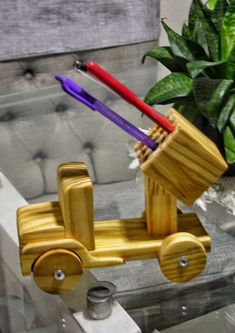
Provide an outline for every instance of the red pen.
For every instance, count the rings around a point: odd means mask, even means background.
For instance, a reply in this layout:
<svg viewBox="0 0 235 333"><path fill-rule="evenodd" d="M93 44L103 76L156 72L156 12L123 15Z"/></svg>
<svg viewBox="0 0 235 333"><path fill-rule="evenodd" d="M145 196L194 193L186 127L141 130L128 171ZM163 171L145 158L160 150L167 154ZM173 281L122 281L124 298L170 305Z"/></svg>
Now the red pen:
<svg viewBox="0 0 235 333"><path fill-rule="evenodd" d="M129 103L133 105L152 120L169 133L170 133L174 130L174 126L167 119L157 112L153 110L150 106L145 103L135 94L130 90L96 63L92 61L87 63L83 64L77 61L75 65L77 69L87 72L103 83L111 89L121 97Z"/></svg>

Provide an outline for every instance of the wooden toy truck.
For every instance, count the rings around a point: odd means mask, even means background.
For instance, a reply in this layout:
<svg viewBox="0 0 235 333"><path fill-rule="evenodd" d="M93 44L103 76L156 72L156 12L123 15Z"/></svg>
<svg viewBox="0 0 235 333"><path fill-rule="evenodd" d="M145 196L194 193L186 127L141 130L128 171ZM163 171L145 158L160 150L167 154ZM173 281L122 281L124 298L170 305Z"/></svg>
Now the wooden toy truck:
<svg viewBox="0 0 235 333"><path fill-rule="evenodd" d="M176 197L189 205L226 170L226 165L214 144L197 130L175 111L171 110L167 117L175 124L176 129L169 135L155 125L148 134L160 144L156 151L152 152L140 143L135 147L145 179L145 211L142 217L138 218L120 220L98 221L94 223L93 206L92 184L84 164L75 162L63 164L58 168L58 202L50 202L30 205L20 208L17 214L21 264L23 274L28 276L32 272L37 285L43 290L49 293L61 293L72 290L78 283L83 273L83 269L123 264L127 260L158 258L162 272L168 279L174 282L186 282L201 274L206 264L208 252L212 241L195 214L182 214L177 210Z"/></svg>

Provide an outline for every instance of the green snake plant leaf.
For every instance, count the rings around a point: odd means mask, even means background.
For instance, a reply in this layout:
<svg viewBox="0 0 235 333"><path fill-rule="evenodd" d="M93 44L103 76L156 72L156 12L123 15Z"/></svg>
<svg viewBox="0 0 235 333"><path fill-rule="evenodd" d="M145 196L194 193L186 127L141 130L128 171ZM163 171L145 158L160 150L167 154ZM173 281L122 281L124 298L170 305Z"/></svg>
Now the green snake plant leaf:
<svg viewBox="0 0 235 333"><path fill-rule="evenodd" d="M221 30L221 43L222 59L227 59L232 51L235 45L235 0L231 0L229 5L228 6L222 21Z"/></svg>
<svg viewBox="0 0 235 333"><path fill-rule="evenodd" d="M190 8L188 21L188 25L190 30L193 31L198 20L198 12L200 9L200 7L198 7L197 1L193 0Z"/></svg>
<svg viewBox="0 0 235 333"><path fill-rule="evenodd" d="M213 11L216 5L217 1L218 0L208 0L207 5L208 9L212 10Z"/></svg>
<svg viewBox="0 0 235 333"><path fill-rule="evenodd" d="M223 135L225 151L226 159L228 163L234 163L235 161L235 137L234 132L231 127L230 125L227 125L224 130Z"/></svg>
<svg viewBox="0 0 235 333"><path fill-rule="evenodd" d="M191 7L189 19L189 27L194 30L196 22L200 21L204 32L208 47L211 57L213 61L219 61L220 59L220 39L217 31L213 23L210 19L205 11L205 9L203 3L199 0L194 0Z"/></svg>
<svg viewBox="0 0 235 333"><path fill-rule="evenodd" d="M234 46L227 60L221 67L221 73L223 74L223 78L227 79L231 79L234 80L235 78L235 46Z"/></svg>
<svg viewBox="0 0 235 333"><path fill-rule="evenodd" d="M205 53L203 49L200 45L195 43L190 40L186 39L178 34L174 31L163 21L162 20L162 24L168 36L169 44L170 42L171 49L175 56L182 58L183 58L190 61L195 60L198 58L205 57Z"/></svg>
<svg viewBox="0 0 235 333"><path fill-rule="evenodd" d="M224 62L216 62L198 61L191 61L186 64L186 66L192 78L194 78L201 74L204 70L210 67L214 67L222 64Z"/></svg>
<svg viewBox="0 0 235 333"><path fill-rule="evenodd" d="M193 41L197 43L202 46L205 51L206 55L209 56L209 51L207 43L206 35L202 25L202 23L199 19L200 16L203 16L203 12L201 11L201 7L199 6L198 5L197 1L193 0L190 10L188 22L188 26L190 31L192 31L193 39Z"/></svg>
<svg viewBox="0 0 235 333"><path fill-rule="evenodd" d="M229 122L230 127L232 131L233 136L233 140L232 137L230 143L229 141L230 150L233 151L233 152L235 156L235 111L234 109L233 112L230 117ZM233 158L233 162L235 162L235 157L234 155Z"/></svg>
<svg viewBox="0 0 235 333"><path fill-rule="evenodd" d="M174 99L190 95L192 91L192 79L185 75L181 73L172 73L167 76L158 82L150 89L145 97L145 102L150 105L159 104L164 103L162 102L167 102L171 103Z"/></svg>
<svg viewBox="0 0 235 333"><path fill-rule="evenodd" d="M195 24L193 32L193 40L201 46L204 50L208 58L210 55L209 51L206 37L205 32L203 28L202 24L199 20L195 22Z"/></svg>
<svg viewBox="0 0 235 333"><path fill-rule="evenodd" d="M157 47L148 51L144 56L142 60L142 62L143 64L147 56L155 59L161 63L167 68L171 71L174 72L181 71L181 68L179 64L178 64L170 47Z"/></svg>
<svg viewBox="0 0 235 333"><path fill-rule="evenodd" d="M207 78L197 78L193 80L193 94L197 105L202 114L209 120L212 125L216 125L219 116L220 110L225 100L228 96L231 87L234 81L230 80L213 79Z"/></svg>
<svg viewBox="0 0 235 333"><path fill-rule="evenodd" d="M227 7L228 4L226 0L217 0L215 1L215 5L213 9L214 10L209 11L210 18L214 25L217 31L220 32L221 30L221 26L224 15L226 11Z"/></svg>
<svg viewBox="0 0 235 333"><path fill-rule="evenodd" d="M230 117L229 122L229 123L234 135L235 135L235 109L234 109Z"/></svg>
<svg viewBox="0 0 235 333"><path fill-rule="evenodd" d="M193 40L193 36L192 32L186 23L184 23L182 27L182 34L183 38L190 40Z"/></svg>
<svg viewBox="0 0 235 333"><path fill-rule="evenodd" d="M235 95L231 95L226 103L222 109L219 115L217 122L217 126L220 132L222 132L227 123L229 119L231 114L235 111Z"/></svg>

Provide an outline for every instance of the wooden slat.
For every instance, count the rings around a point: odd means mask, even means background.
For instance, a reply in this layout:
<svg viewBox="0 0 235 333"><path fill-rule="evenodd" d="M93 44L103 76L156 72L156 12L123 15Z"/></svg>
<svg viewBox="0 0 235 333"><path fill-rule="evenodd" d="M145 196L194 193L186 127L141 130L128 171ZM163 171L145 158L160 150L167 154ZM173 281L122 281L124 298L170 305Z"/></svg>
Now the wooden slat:
<svg viewBox="0 0 235 333"><path fill-rule="evenodd" d="M6 60L39 55L51 54L108 47L113 46L130 44L158 39L159 29L159 0L112 0L108 1L104 0L88 0L66 1L56 0L38 1L12 0L10 1L0 0L0 19L1 23L0 32L1 45L0 52L0 60Z"/></svg>
<svg viewBox="0 0 235 333"><path fill-rule="evenodd" d="M146 213L147 227L149 235L162 236L166 236L172 233L177 232L177 213L176 198L161 186L159 185L149 177L145 175L145 195Z"/></svg>
<svg viewBox="0 0 235 333"><path fill-rule="evenodd" d="M47 203L43 203L25 206L18 209L17 214L17 219L19 239L21 249L27 242L45 238L46 237L51 240L54 239L64 238L64 226L58 202L49 202Z"/></svg>
<svg viewBox="0 0 235 333"><path fill-rule="evenodd" d="M23 275L30 274L34 262L41 254L56 248L71 250L75 252L81 259L84 268L89 268L124 264L124 260L131 260L149 258L157 258L159 249L165 237L153 236L148 235L146 227L146 222L144 218L138 219L115 220L107 221L103 221L95 223L95 234L96 246L93 251L88 251L82 243L73 238L66 238L46 240L43 238L27 243L21 250L21 264ZM207 251L210 251L210 238L195 214L178 214L179 232L190 232L200 240Z"/></svg>
<svg viewBox="0 0 235 333"><path fill-rule="evenodd" d="M60 205L65 226L66 237L73 237L78 240L90 250L94 249L94 224L93 201L92 184L84 163L75 163L68 163L60 165L58 169L58 193Z"/></svg>

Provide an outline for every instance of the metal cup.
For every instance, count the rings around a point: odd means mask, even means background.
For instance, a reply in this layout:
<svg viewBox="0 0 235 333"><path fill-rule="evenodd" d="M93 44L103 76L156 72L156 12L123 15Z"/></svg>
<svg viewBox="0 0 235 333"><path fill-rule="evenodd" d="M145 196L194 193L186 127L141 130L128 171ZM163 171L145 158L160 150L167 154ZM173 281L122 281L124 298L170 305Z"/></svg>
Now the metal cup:
<svg viewBox="0 0 235 333"><path fill-rule="evenodd" d="M108 318L112 313L112 307L113 301L112 297L116 290L116 289L115 285L109 282L100 282L100 284L89 289L87 293L87 308L89 316L93 319L98 320Z"/></svg>

